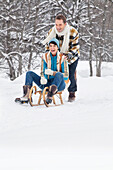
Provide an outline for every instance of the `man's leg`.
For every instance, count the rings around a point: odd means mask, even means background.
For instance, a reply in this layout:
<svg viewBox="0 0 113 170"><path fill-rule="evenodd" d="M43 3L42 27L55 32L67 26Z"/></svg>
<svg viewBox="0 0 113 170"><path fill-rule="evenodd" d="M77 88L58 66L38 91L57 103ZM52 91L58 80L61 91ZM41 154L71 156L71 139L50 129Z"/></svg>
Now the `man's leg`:
<svg viewBox="0 0 113 170"><path fill-rule="evenodd" d="M75 100L75 93L77 90L77 80L75 79L75 75L76 69L78 62L78 60L75 61L75 62L70 65L69 66L69 74L70 84L68 88L69 94L68 102L69 100L70 102Z"/></svg>

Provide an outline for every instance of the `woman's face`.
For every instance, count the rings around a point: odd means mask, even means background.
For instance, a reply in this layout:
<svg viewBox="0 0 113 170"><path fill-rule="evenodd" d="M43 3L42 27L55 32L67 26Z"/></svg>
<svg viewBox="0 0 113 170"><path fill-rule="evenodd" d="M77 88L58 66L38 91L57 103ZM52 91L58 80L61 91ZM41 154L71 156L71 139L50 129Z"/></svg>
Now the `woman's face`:
<svg viewBox="0 0 113 170"><path fill-rule="evenodd" d="M56 54L58 50L58 46L54 44L50 43L49 45L49 49L52 54L52 55L56 55Z"/></svg>

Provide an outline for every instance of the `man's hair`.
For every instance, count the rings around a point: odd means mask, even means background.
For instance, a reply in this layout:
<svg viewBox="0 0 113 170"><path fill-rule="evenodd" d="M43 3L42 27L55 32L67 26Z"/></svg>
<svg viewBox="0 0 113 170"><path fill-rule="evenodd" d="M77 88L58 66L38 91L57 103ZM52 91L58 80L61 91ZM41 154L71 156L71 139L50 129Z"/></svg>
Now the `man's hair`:
<svg viewBox="0 0 113 170"><path fill-rule="evenodd" d="M56 19L59 20L63 20L64 24L66 23L66 17L62 14L58 14L55 19L56 21Z"/></svg>

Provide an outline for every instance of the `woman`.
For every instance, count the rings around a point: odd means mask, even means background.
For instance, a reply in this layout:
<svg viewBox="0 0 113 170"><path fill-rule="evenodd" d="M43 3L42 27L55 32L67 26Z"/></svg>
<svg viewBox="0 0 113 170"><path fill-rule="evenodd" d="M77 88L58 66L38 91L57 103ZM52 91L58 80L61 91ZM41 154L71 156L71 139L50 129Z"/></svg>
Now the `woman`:
<svg viewBox="0 0 113 170"><path fill-rule="evenodd" d="M47 96L46 103L48 104L52 102L52 97L57 91L61 91L65 89L66 83L65 85L65 80L67 80L69 75L68 72L68 64L66 60L65 61L65 56L59 52L59 41L55 38L54 38L50 40L48 44L49 46L49 52L45 53L42 57L41 66L41 76L40 76L35 73L31 71L29 71L26 73L26 77L25 84L23 87L24 96L20 98L16 98L15 101L18 102L16 101L24 102L22 101L28 102L29 98L30 87L31 88L32 86L34 81L42 90L46 87L49 87L49 90Z"/></svg>

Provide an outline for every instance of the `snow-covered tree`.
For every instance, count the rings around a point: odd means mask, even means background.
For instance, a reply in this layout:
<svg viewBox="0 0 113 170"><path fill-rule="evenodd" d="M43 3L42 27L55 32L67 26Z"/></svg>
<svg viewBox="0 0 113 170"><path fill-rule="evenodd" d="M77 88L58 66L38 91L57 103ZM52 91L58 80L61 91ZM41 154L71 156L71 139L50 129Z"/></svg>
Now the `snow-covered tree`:
<svg viewBox="0 0 113 170"><path fill-rule="evenodd" d="M90 76L94 75L93 74L92 61L95 60L96 62L96 74L97 76L101 76L101 65L103 60L105 60L104 56L109 56L110 59L112 55L112 50L111 50L113 46L112 40L113 34L111 33L113 33L111 29L112 29L112 16L111 18L112 13L113 3L108 0L101 1L101 0L94 1L92 0L87 0L84 5L87 9L85 13L88 17L87 19L88 19L84 26L80 27L81 41L81 57L84 56L85 56L84 58L89 60L90 70ZM112 35L111 38L110 35L111 35ZM113 61L112 59L110 60Z"/></svg>
<svg viewBox="0 0 113 170"><path fill-rule="evenodd" d="M107 54L111 59L112 55L111 56L112 52L113 42L112 40L113 34L112 32L112 37L109 36L109 31L110 33L112 29L112 25L110 19L111 21L111 14L113 7L113 3L108 0L104 0L99 3L95 5L97 6L97 7L103 10L102 11L102 12L100 16L96 22L95 29L95 38L94 40L95 44L94 49L96 60L96 75L100 77L101 75L101 69L102 61L105 60L104 58Z"/></svg>
<svg viewBox="0 0 113 170"><path fill-rule="evenodd" d="M7 73L11 80L13 80L24 72L32 69L36 69L40 64L40 57L45 50L45 49L41 42L46 36L49 30L55 23L55 18L58 13L63 13L66 17L68 23L78 29L80 37L80 44L81 60L89 60L90 68L90 76L94 75L93 74L92 61L96 59L96 64L97 76L101 76L101 65L102 61L113 61L113 25L112 27L113 19L113 4L112 0L95 0L97 1L89 0L37 0L5 0L0 1L0 48L0 68L5 69Z"/></svg>

